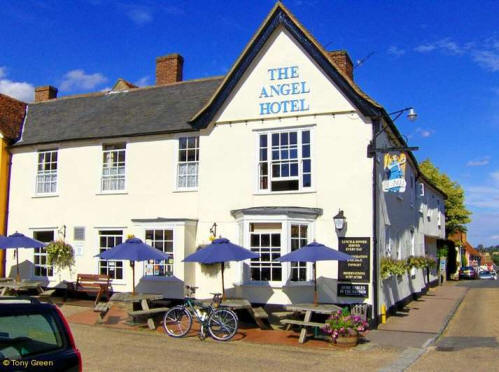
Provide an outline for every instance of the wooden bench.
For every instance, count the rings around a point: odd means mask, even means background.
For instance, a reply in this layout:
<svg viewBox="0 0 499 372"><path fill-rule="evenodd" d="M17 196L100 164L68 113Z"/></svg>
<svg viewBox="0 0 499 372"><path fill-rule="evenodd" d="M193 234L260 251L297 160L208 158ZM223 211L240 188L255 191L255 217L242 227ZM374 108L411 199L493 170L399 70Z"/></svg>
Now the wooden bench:
<svg viewBox="0 0 499 372"><path fill-rule="evenodd" d="M135 323L135 318L139 318L143 317L147 318L147 323L148 327L152 330L156 330L156 326L154 322L154 317L161 313L165 313L170 309L167 307L160 307L156 308L152 308L140 310L133 311L127 312L129 313L127 314L133 318Z"/></svg>
<svg viewBox="0 0 499 372"><path fill-rule="evenodd" d="M101 322L109 310L111 305L110 304L109 302L100 302L96 304L93 311L99 313L99 317Z"/></svg>
<svg viewBox="0 0 499 372"><path fill-rule="evenodd" d="M314 336L317 337L319 329L325 326L325 323L306 321L302 320L288 319L282 319L281 322L282 324L291 325L295 325L303 327L301 328L305 328L309 327L314 329ZM305 341L306 333L302 332L299 339L299 343L303 343Z"/></svg>
<svg viewBox="0 0 499 372"><path fill-rule="evenodd" d="M110 278L108 275L102 274L77 274L77 280L75 283L71 282L67 282L67 291L73 292L82 292L88 294L96 294L95 304L99 303L102 296L105 295L108 300L110 297L111 287Z"/></svg>

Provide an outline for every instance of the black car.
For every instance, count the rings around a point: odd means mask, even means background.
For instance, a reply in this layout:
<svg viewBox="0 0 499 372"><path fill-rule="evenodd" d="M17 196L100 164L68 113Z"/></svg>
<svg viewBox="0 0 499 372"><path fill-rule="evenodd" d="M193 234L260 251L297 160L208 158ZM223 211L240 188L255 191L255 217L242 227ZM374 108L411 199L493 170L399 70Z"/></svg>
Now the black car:
<svg viewBox="0 0 499 372"><path fill-rule="evenodd" d="M0 297L0 371L55 371L82 372L81 355L75 344L69 325L57 306L45 303L40 303L37 299L17 297Z"/></svg>

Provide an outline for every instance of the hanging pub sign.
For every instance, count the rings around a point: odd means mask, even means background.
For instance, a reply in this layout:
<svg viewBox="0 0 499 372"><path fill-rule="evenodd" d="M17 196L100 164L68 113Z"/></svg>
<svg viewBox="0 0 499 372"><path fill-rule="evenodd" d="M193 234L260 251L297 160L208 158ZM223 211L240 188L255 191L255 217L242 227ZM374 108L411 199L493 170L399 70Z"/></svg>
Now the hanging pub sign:
<svg viewBox="0 0 499 372"><path fill-rule="evenodd" d="M360 284L342 283L338 283L337 288L337 292L338 296L347 297L356 297L367 298L368 296L368 285L366 284Z"/></svg>
<svg viewBox="0 0 499 372"><path fill-rule="evenodd" d="M353 260L345 261L338 261L338 281L358 282L362 282L366 283L370 281L370 238L361 238L339 237L339 251L347 254L353 257Z"/></svg>
<svg viewBox="0 0 499 372"><path fill-rule="evenodd" d="M384 157L384 177L382 182L383 192L391 192L398 193L405 192L406 186L405 174L406 164L406 156L404 153L396 152L392 152L390 153L386 153Z"/></svg>
<svg viewBox="0 0 499 372"><path fill-rule="evenodd" d="M259 103L259 111L260 115L265 115L308 111L310 108L307 99L303 96L310 93L310 89L307 81L301 80L300 75L299 66L281 66L267 69L268 83L262 86L259 91L259 98L265 101Z"/></svg>

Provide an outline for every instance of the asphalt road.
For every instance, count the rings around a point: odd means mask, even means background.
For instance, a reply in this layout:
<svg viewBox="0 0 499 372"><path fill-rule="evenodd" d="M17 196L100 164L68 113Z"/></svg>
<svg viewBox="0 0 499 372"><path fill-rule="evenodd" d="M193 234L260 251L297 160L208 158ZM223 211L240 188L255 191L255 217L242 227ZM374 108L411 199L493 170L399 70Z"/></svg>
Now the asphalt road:
<svg viewBox="0 0 499 372"><path fill-rule="evenodd" d="M82 352L84 371L211 371L284 371L288 372L295 371L375 371L396 359L399 350L387 348L367 348L363 350L345 351L315 349L299 347L263 345L239 341L223 343L211 340L201 341L196 338L174 339L164 335L138 331L129 331L100 327L81 325L71 324L78 348Z"/></svg>
<svg viewBox="0 0 499 372"><path fill-rule="evenodd" d="M463 371L486 372L499 371L499 280L477 280L473 281L461 281L455 285L468 287L469 289L463 301L441 336L433 347L411 366L408 371L449 371L456 372Z"/></svg>

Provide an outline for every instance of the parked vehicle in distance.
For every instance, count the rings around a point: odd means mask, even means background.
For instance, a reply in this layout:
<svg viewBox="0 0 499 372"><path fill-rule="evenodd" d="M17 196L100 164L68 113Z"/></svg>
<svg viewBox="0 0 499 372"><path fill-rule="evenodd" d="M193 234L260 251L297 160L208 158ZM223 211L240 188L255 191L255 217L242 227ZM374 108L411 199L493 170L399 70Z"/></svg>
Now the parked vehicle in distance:
<svg viewBox="0 0 499 372"><path fill-rule="evenodd" d="M54 371L81 372L82 368L81 354L76 347L72 333L66 320L58 307L47 303L41 303L36 299L28 297L0 297L0 365L3 371L39 371L50 372Z"/></svg>
<svg viewBox="0 0 499 372"><path fill-rule="evenodd" d="M479 279L486 280L495 280L494 276L488 271L484 271L486 270L479 272Z"/></svg>
<svg viewBox="0 0 499 372"><path fill-rule="evenodd" d="M473 267L471 266L464 266L466 267L461 267L459 271L459 279L477 279L478 277L477 273Z"/></svg>

